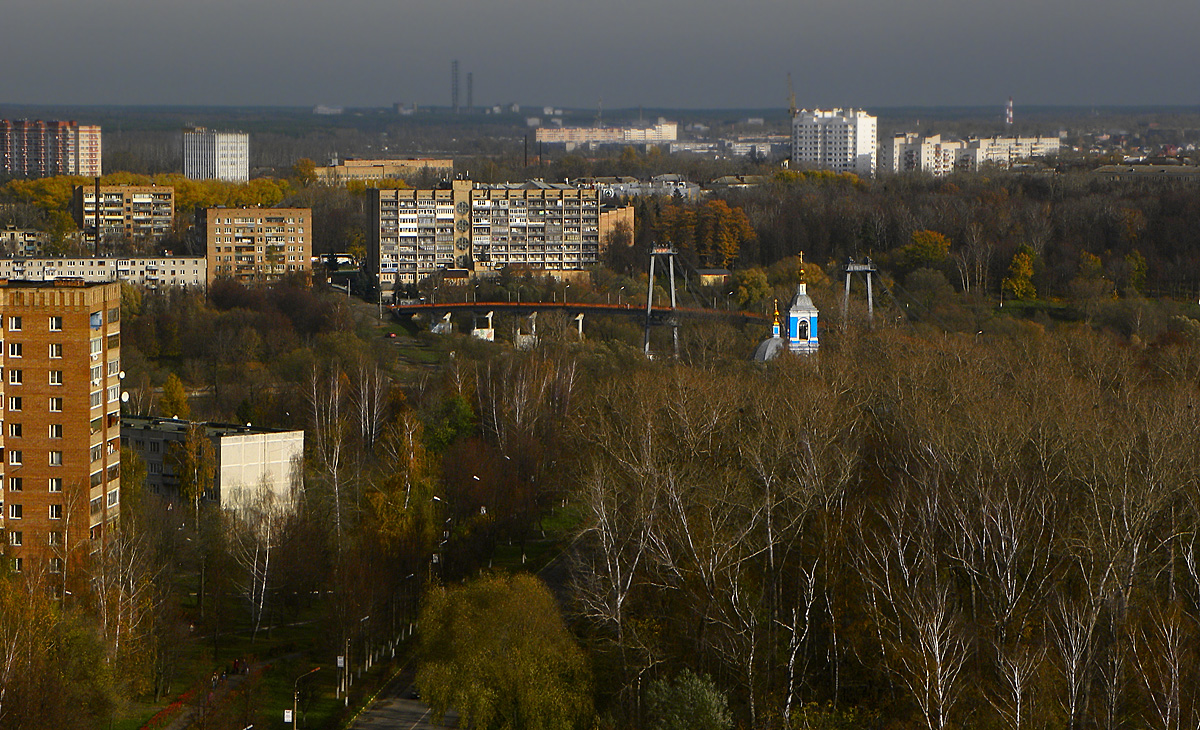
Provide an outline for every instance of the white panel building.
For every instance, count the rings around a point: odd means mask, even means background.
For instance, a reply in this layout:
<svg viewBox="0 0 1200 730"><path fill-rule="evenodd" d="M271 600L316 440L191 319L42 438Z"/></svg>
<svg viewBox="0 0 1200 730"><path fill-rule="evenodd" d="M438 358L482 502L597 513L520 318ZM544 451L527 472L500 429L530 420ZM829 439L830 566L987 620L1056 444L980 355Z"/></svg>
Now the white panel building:
<svg viewBox="0 0 1200 730"><path fill-rule="evenodd" d="M212 487L205 490L204 499L218 502L222 508L241 510L250 508L264 500L272 501L278 508L287 509L293 505L294 490L302 478L304 435L302 430L286 431L217 423L197 423L211 442L216 462ZM136 452L147 464L146 483L149 491L168 499L179 499L179 485L170 456L172 445L184 442L192 423L181 419L129 416L121 418L121 444Z"/></svg>
<svg viewBox="0 0 1200 730"><path fill-rule="evenodd" d="M72 258L48 257L14 258L0 258L0 279L39 281L51 281L59 279L80 279L86 282L121 281L151 289L178 287L204 289L207 285L207 259L203 257L167 256L161 257L106 258L96 257Z"/></svg>
<svg viewBox="0 0 1200 730"><path fill-rule="evenodd" d="M861 110L799 110L793 118L791 165L795 168L812 167L856 174L869 177L876 173L877 118Z"/></svg>
<svg viewBox="0 0 1200 730"><path fill-rule="evenodd" d="M880 170L889 173L922 172L941 177L955 171L976 171L987 166L1007 168L1020 161L1057 154L1061 144L1057 137L1012 137L971 138L967 140L944 140L938 135L922 136L912 133L894 135L880 144Z"/></svg>
<svg viewBox="0 0 1200 730"><path fill-rule="evenodd" d="M235 182L246 182L249 178L249 134L240 132L218 132L200 128L183 131L183 166L184 174L187 178L196 180L217 179Z"/></svg>

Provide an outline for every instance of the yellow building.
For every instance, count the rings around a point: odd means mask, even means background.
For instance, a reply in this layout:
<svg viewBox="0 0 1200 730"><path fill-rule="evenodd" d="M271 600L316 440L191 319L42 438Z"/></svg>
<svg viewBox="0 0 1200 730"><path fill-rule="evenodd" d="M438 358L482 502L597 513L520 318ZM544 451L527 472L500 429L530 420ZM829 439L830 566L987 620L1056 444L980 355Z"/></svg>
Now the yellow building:
<svg viewBox="0 0 1200 730"><path fill-rule="evenodd" d="M350 159L325 167L317 167L315 171L318 180L328 184L344 184L351 181L372 181L386 179L405 179L425 173L431 173L448 178L453 176L453 160L445 159L367 160L363 159Z"/></svg>

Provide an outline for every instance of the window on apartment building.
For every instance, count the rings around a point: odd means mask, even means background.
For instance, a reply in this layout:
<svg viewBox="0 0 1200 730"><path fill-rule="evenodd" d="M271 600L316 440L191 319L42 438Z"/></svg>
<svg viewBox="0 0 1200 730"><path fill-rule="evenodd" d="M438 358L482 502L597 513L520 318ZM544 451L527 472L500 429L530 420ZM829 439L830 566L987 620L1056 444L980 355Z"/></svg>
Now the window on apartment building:
<svg viewBox="0 0 1200 730"><path fill-rule="evenodd" d="M49 399L49 410L52 412L61 412L63 409L63 398L59 397L53 397Z"/></svg>
<svg viewBox="0 0 1200 730"><path fill-rule="evenodd" d="M110 308L108 311L108 321L111 323L116 322L120 320L120 311L119 307L115 308Z"/></svg>
<svg viewBox="0 0 1200 730"><path fill-rule="evenodd" d="M22 398L18 396L13 397L9 397L8 402L8 411L22 411Z"/></svg>
<svg viewBox="0 0 1200 730"><path fill-rule="evenodd" d="M120 365L118 360L111 360L108 364L108 369L107 374L110 376L118 375L120 371Z"/></svg>
<svg viewBox="0 0 1200 730"><path fill-rule="evenodd" d="M62 533L57 531L52 531L47 534L48 544L53 546L57 546L62 544Z"/></svg>
<svg viewBox="0 0 1200 730"><path fill-rule="evenodd" d="M100 407L103 403L103 391L95 391L90 394L90 407Z"/></svg>
<svg viewBox="0 0 1200 730"><path fill-rule="evenodd" d="M23 462L23 451L15 449L8 449L9 457L9 464L16 465L21 465Z"/></svg>
<svg viewBox="0 0 1200 730"><path fill-rule="evenodd" d="M54 439L59 439L63 438L63 424L49 424L49 438Z"/></svg>
<svg viewBox="0 0 1200 730"><path fill-rule="evenodd" d="M155 462L152 462L147 464L148 473L153 474L163 474L163 464Z"/></svg>
<svg viewBox="0 0 1200 730"><path fill-rule="evenodd" d="M59 466L63 465L63 451L49 451L49 466Z"/></svg>
<svg viewBox="0 0 1200 730"><path fill-rule="evenodd" d="M50 520L58 520L62 519L62 504L51 504L49 506L48 515Z"/></svg>
<svg viewBox="0 0 1200 730"><path fill-rule="evenodd" d="M23 558L18 557L12 559L12 571L18 573L22 572L23 568Z"/></svg>
<svg viewBox="0 0 1200 730"><path fill-rule="evenodd" d="M63 491L63 478L50 478L48 481L48 491L52 493L58 493Z"/></svg>
<svg viewBox="0 0 1200 730"><path fill-rule="evenodd" d="M49 371L49 384L52 385L59 386L63 385L63 371Z"/></svg>
<svg viewBox="0 0 1200 730"><path fill-rule="evenodd" d="M8 383L11 385L21 385L23 382L23 370L19 369L9 369L9 374Z"/></svg>
<svg viewBox="0 0 1200 730"><path fill-rule="evenodd" d="M22 519L23 513L23 509L21 504L9 504L9 519Z"/></svg>
<svg viewBox="0 0 1200 730"><path fill-rule="evenodd" d="M63 318L60 316L51 316L49 319L49 331L62 331L63 327Z"/></svg>
<svg viewBox="0 0 1200 730"><path fill-rule="evenodd" d="M49 343L49 357L52 359L61 359L63 356L63 345L60 343Z"/></svg>
<svg viewBox="0 0 1200 730"><path fill-rule="evenodd" d="M112 403L119 400L119 386L113 385L115 386L109 386L107 390L108 392L108 402Z"/></svg>
<svg viewBox="0 0 1200 730"><path fill-rule="evenodd" d="M50 559L49 564L50 573L62 573L64 564L63 559L55 557Z"/></svg>
<svg viewBox="0 0 1200 730"><path fill-rule="evenodd" d="M22 331L22 317L18 316L10 316L8 320L8 327L9 331Z"/></svg>
<svg viewBox="0 0 1200 730"><path fill-rule="evenodd" d="M103 346L103 340L100 338L93 338L90 342L90 353L94 356L98 355L102 352Z"/></svg>
<svg viewBox="0 0 1200 730"><path fill-rule="evenodd" d="M23 349L22 348L22 343L15 343L9 342L9 358L21 358Z"/></svg>
<svg viewBox="0 0 1200 730"><path fill-rule="evenodd" d="M8 480L8 490L12 492L23 491L23 477L10 477Z"/></svg>
<svg viewBox="0 0 1200 730"><path fill-rule="evenodd" d="M11 437L22 437L22 423L9 423L8 434Z"/></svg>
<svg viewBox="0 0 1200 730"><path fill-rule="evenodd" d="M13 546L21 546L23 543L23 533L20 531L9 531L8 535L9 539L9 544Z"/></svg>
<svg viewBox="0 0 1200 730"><path fill-rule="evenodd" d="M119 492L116 488L108 492L107 499L107 504L110 508L114 506L118 503L119 496Z"/></svg>
<svg viewBox="0 0 1200 730"><path fill-rule="evenodd" d="M161 446L160 442L154 441L149 442L149 449L150 453L159 453Z"/></svg>
<svg viewBox="0 0 1200 730"><path fill-rule="evenodd" d="M98 444L91 447L90 450L90 459L92 462L97 461L103 456L103 446Z"/></svg>

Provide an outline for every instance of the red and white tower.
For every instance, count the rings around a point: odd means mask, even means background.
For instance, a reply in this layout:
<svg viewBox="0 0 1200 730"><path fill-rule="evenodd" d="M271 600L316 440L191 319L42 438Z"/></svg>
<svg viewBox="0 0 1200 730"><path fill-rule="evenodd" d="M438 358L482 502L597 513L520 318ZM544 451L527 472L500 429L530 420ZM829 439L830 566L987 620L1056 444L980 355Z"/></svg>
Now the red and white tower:
<svg viewBox="0 0 1200 730"><path fill-rule="evenodd" d="M1005 122L1007 126L1011 126L1013 123L1013 100L1010 96L1006 108L1006 113Z"/></svg>

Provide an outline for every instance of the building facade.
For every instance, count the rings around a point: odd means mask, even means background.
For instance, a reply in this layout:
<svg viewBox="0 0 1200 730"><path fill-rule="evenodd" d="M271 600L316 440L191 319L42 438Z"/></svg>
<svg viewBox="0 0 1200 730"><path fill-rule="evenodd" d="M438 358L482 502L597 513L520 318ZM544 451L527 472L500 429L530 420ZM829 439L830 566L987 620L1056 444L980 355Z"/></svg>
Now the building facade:
<svg viewBox="0 0 1200 730"><path fill-rule="evenodd" d="M988 166L1007 168L1020 161L1057 154L1061 146L1058 137L972 138L965 140L943 140L940 135L923 136L911 133L896 135L880 143L880 170L890 173L921 172L941 177L955 171L976 171Z"/></svg>
<svg viewBox="0 0 1200 730"><path fill-rule="evenodd" d="M74 121L58 121L0 120L0 174L28 177L43 177L59 175L78 175L92 177L101 176L101 130L100 126L80 125Z"/></svg>
<svg viewBox="0 0 1200 730"><path fill-rule="evenodd" d="M204 498L216 502L223 508L238 510L255 507L266 500L278 508L291 508L295 489L302 477L304 438L303 430L287 431L217 423L193 423L179 419L132 416L121 420L121 444L137 452L147 465L146 485L149 492L171 500L179 500L179 483L169 455L172 444L184 443L192 426L200 428L212 444L215 459L213 484L205 491Z"/></svg>
<svg viewBox="0 0 1200 730"><path fill-rule="evenodd" d="M389 290L398 284L413 284L441 269L468 268L470 264L471 208L470 198L471 182L465 180L454 180L448 188L395 190L369 189L369 222L368 270L377 275L382 289Z"/></svg>
<svg viewBox="0 0 1200 730"><path fill-rule="evenodd" d="M453 160L445 159L365 160L351 159L332 163L328 166L315 168L317 179L328 184L344 184L351 181L372 181L386 179L403 179L429 173L448 178L453 176L454 169Z"/></svg>
<svg viewBox="0 0 1200 730"><path fill-rule="evenodd" d="M101 185L100 190L100 212L101 238L123 238L140 241L156 241L166 236L172 229L174 221L174 187L168 186ZM94 186L76 186L73 193L72 210L76 223L84 233L84 244L95 244L94 228L96 224L96 194Z"/></svg>
<svg viewBox="0 0 1200 730"><path fill-rule="evenodd" d="M800 110L793 116L791 165L797 169L811 167L853 173L866 177L874 176L876 170L877 118L861 110Z"/></svg>
<svg viewBox="0 0 1200 730"><path fill-rule="evenodd" d="M37 282L9 281L0 286L0 315L3 319L3 455L3 523L7 553L13 569L62 572L65 566L92 553L119 512L120 446L120 286L114 283L88 284L79 281Z"/></svg>
<svg viewBox="0 0 1200 730"><path fill-rule="evenodd" d="M249 134L240 132L218 132L200 128L183 131L183 169L185 177L195 180L217 179L235 182L246 182L249 178Z"/></svg>
<svg viewBox="0 0 1200 730"><path fill-rule="evenodd" d="M662 144L677 141L678 123L660 119L655 125L648 127L541 127L536 130L535 139L538 143L578 145L627 144Z"/></svg>
<svg viewBox="0 0 1200 730"><path fill-rule="evenodd" d="M66 258L58 257L0 258L0 279L11 279L48 282L63 279L79 280L90 283L120 281L149 289L181 287L204 289L207 284L207 261L205 257L162 256L158 257L130 257L126 258L106 257Z"/></svg>
<svg viewBox="0 0 1200 730"><path fill-rule="evenodd" d="M205 231L208 282L221 277L248 283L270 281L295 272L311 272L312 238L312 209L284 208L210 208L201 210L199 225Z"/></svg>

